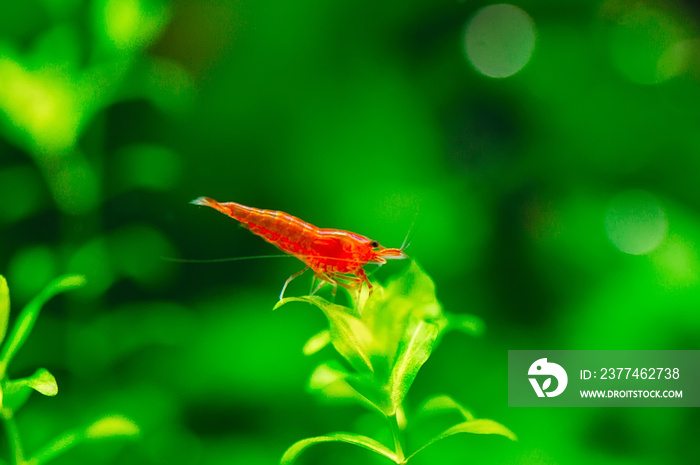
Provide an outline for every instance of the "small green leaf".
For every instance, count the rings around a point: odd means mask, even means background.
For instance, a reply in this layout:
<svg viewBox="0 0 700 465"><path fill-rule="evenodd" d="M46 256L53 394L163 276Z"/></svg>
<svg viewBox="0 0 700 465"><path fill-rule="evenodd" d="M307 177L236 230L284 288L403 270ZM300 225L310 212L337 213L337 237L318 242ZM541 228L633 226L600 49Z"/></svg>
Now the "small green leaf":
<svg viewBox="0 0 700 465"><path fill-rule="evenodd" d="M330 334L329 330L325 329L310 338L305 344L302 350L305 355L309 356L315 354L326 346L331 342L330 338Z"/></svg>
<svg viewBox="0 0 700 465"><path fill-rule="evenodd" d="M35 323L40 313L42 306L50 299L57 294L84 285L85 281L84 277L79 275L67 275L57 279L50 284L36 297L25 306L20 313L5 344L0 352L0 379L4 376L7 367L13 357L25 342Z"/></svg>
<svg viewBox="0 0 700 465"><path fill-rule="evenodd" d="M426 400L417 410L417 416L444 412L447 411L456 411L460 413L466 421L470 421L475 420L473 413L449 396L445 395L437 395Z"/></svg>
<svg viewBox="0 0 700 465"><path fill-rule="evenodd" d="M383 414L391 410L387 398L386 391L377 385L375 377L368 374L354 375L345 370L338 361L332 360L316 367L309 380L309 389L319 393L325 398L339 400L353 400L373 411L378 411Z"/></svg>
<svg viewBox="0 0 700 465"><path fill-rule="evenodd" d="M0 277L0 343L4 338L7 331L10 309L10 300L9 291L6 280L1 274Z"/></svg>
<svg viewBox="0 0 700 465"><path fill-rule="evenodd" d="M348 376L345 380L358 394L360 398L364 401L363 404L379 411L385 416L392 415L395 411L389 397L389 393L385 386L384 387L374 374L365 373Z"/></svg>
<svg viewBox="0 0 700 465"><path fill-rule="evenodd" d="M139 434L139 427L132 421L120 415L115 415L102 418L91 425L85 430L85 437L88 439L97 439L118 436L134 436Z"/></svg>
<svg viewBox="0 0 700 465"><path fill-rule="evenodd" d="M30 377L21 380L17 380L13 382L23 382L27 386L46 396L55 396L58 392L58 387L54 376L47 370L43 368L40 368Z"/></svg>
<svg viewBox="0 0 700 465"><path fill-rule="evenodd" d="M369 330L362 321L355 317L338 308L329 307L324 311L329 321L331 342L336 349L354 368L360 372L367 370L372 372L373 368L370 361L369 348L371 346L372 336Z"/></svg>
<svg viewBox="0 0 700 465"><path fill-rule="evenodd" d="M317 296L303 296L299 297L289 297L284 299L277 302L273 308L273 312L282 306L288 303L295 302L309 303L323 310L329 306L338 307L345 310L345 312L357 317L359 317L359 313L354 309L334 304L321 297Z"/></svg>
<svg viewBox="0 0 700 465"><path fill-rule="evenodd" d="M119 415L105 417L97 421L83 430L75 430L69 431L60 436L51 443L26 463L41 464L48 462L58 456L87 440L97 440L105 438L123 436L134 436L140 433L137 425L130 420Z"/></svg>
<svg viewBox="0 0 700 465"><path fill-rule="evenodd" d="M500 423L487 419L478 419L476 420L463 422L449 428L428 442L408 457L407 461L429 446L436 442L451 436L462 433L479 434L493 434L503 436L513 441L518 441L514 433Z"/></svg>
<svg viewBox="0 0 700 465"><path fill-rule="evenodd" d="M336 360L332 360L318 365L314 370L309 381L309 388L312 390L321 390L330 385L339 381L341 381L351 375Z"/></svg>
<svg viewBox="0 0 700 465"><path fill-rule="evenodd" d="M430 355L435 344L439 331L436 325L420 320L418 324L406 333L399 350L399 354L392 369L389 384L391 402L394 409L397 409L402 403L421 366L426 362Z"/></svg>
<svg viewBox="0 0 700 465"><path fill-rule="evenodd" d="M55 396L58 392L58 387L54 376L47 370L42 368L40 369L30 378L29 387L46 396Z"/></svg>
<svg viewBox="0 0 700 465"><path fill-rule="evenodd" d="M388 377L400 353L400 347L406 337L406 333L414 328L418 321L423 321L437 325L440 330L448 325L440 304L435 295L435 288L430 278L414 261L403 274L390 280L386 286L375 285L373 295L368 298L362 310L361 319L374 336L371 349L373 364L376 372Z"/></svg>
<svg viewBox="0 0 700 465"><path fill-rule="evenodd" d="M346 401L351 400L356 402L371 409L378 409L381 413L381 409L363 395L347 381L355 378L342 367L338 361L333 360L319 365L313 372L309 380L309 389L327 399Z"/></svg>
<svg viewBox="0 0 700 465"><path fill-rule="evenodd" d="M30 377L8 381L4 386L3 398L3 405L13 411L17 411L26 401L34 390L46 396L55 396L58 392L58 387L54 376L46 369L40 368Z"/></svg>
<svg viewBox="0 0 700 465"><path fill-rule="evenodd" d="M400 462L397 458L396 454L385 446L372 438L351 433L332 433L328 435L304 439L299 441L291 446L284 454L280 462L281 465L291 465L301 453L307 448L313 445L326 442L342 442L355 445L362 447L387 458L398 464Z"/></svg>
<svg viewBox="0 0 700 465"><path fill-rule="evenodd" d="M372 373L373 369L370 359L369 348L372 342L372 334L364 323L354 314L352 309L331 303L317 296L309 297L291 297L277 303L274 310L289 302L302 302L309 303L321 309L329 320L329 329L330 341L339 353L359 372L368 371Z"/></svg>

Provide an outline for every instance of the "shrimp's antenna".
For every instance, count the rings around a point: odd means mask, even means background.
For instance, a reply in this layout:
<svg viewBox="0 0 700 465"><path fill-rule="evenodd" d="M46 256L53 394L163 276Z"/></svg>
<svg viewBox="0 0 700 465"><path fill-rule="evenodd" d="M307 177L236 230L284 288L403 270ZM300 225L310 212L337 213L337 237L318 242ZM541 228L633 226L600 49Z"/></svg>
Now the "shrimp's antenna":
<svg viewBox="0 0 700 465"><path fill-rule="evenodd" d="M263 255L255 256L233 257L217 259L181 259L161 256L160 258L165 261L173 262L178 263L214 263L227 262L247 260L259 259L274 258L294 258L294 255L280 254L275 255Z"/></svg>
<svg viewBox="0 0 700 465"><path fill-rule="evenodd" d="M261 259L276 258L300 258L295 255L283 254L277 254L273 255L264 255L252 256L234 257L215 259L183 259L161 256L160 259L165 261L177 263L202 263L204 264L211 263L232 262L237 261ZM303 257L312 257L316 259L331 259L335 261L346 262L354 262L357 260L353 258L340 258L329 256L299 255Z"/></svg>
<svg viewBox="0 0 700 465"><path fill-rule="evenodd" d="M416 224L420 212L421 211L417 210L410 227L409 228L400 249L402 251L409 247L411 243L409 239L414 231Z"/></svg>

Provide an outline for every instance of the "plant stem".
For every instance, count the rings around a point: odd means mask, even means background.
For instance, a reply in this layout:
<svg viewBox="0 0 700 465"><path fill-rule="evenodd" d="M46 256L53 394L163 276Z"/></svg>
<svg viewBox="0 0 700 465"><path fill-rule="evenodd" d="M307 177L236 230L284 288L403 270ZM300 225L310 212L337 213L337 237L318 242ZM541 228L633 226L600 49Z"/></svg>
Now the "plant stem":
<svg viewBox="0 0 700 465"><path fill-rule="evenodd" d="M13 412L5 407L0 414L3 421L7 439L8 447L11 454L11 463L15 465L21 465L25 463L24 455L18 431Z"/></svg>
<svg viewBox="0 0 700 465"><path fill-rule="evenodd" d="M392 435L394 440L395 447L395 451L397 458L397 463L401 464L405 463L404 447L403 434L399 426L396 412L386 418L389 420Z"/></svg>
<svg viewBox="0 0 700 465"><path fill-rule="evenodd" d="M32 464L42 464L49 461L58 455L65 452L79 443L83 436L79 436L76 432L68 432L58 438L49 446L44 450L40 452L32 458Z"/></svg>

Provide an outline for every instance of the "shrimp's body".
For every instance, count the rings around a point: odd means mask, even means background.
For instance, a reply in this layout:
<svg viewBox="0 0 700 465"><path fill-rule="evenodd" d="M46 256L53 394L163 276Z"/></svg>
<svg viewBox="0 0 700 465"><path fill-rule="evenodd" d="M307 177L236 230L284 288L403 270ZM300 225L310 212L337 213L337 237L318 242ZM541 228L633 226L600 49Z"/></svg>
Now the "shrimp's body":
<svg viewBox="0 0 700 465"><path fill-rule="evenodd" d="M335 286L340 285L350 290L359 291L363 283L367 283L370 293L372 288L363 267L369 263L384 264L387 259L400 259L407 258L402 249L386 248L366 237L345 230L319 228L284 212L252 208L233 202L218 202L210 198L200 197L191 203L208 206L217 210L240 222L253 233L260 236L281 250L296 257L306 264L306 268L290 277L285 283L280 298L281 299L289 282L308 268L312 269L316 277Z"/></svg>

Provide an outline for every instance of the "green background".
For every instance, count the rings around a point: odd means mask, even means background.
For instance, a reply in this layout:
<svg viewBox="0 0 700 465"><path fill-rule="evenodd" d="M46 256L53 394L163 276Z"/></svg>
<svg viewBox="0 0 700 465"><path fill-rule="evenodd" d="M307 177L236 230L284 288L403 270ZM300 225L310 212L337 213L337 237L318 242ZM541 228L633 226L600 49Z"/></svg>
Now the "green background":
<svg viewBox="0 0 700 465"><path fill-rule="evenodd" d="M521 438L516 444L499 437L453 437L425 451L415 463L596 464L697 463L698 409L515 409L507 407L507 349L698 349L700 206L700 75L697 10L682 2L624 1L518 2L534 23L535 47L527 66L509 78L491 79L472 66L464 46L467 23L485 3L429 0L378 3L289 1L30 0L3 3L0 10L0 271L8 279L15 313L52 278L64 273L85 273L89 285L49 303L9 374L19 378L44 365L57 377L60 391L56 398L33 397L16 417L29 452L68 428L84 425L105 413L122 413L141 426L140 439L87 444L54 461L67 463L273 463L297 439L343 429L372 435L386 427L359 406L324 403L306 391L307 378L316 361L300 354L304 341L326 323L319 311L302 307L271 312L284 279L300 267L294 260L256 260L215 264L171 263L160 256L199 259L271 254L276 250L220 214L187 203L202 195L290 213L319 226L346 229L375 238L387 246L399 246L416 218L410 253L433 278L445 309L479 315L487 329L479 338L450 333L420 372L406 405L409 409L427 395L446 392L479 415L503 423ZM329 444L308 451L303 462L349 464L380 459L346 445ZM381 281L407 264L393 261L373 276ZM291 284L288 296L307 293L309 276Z"/></svg>

